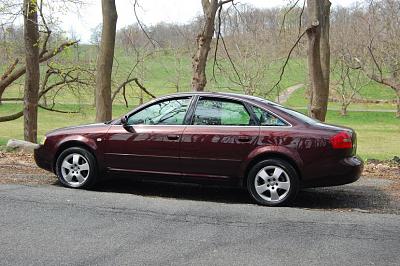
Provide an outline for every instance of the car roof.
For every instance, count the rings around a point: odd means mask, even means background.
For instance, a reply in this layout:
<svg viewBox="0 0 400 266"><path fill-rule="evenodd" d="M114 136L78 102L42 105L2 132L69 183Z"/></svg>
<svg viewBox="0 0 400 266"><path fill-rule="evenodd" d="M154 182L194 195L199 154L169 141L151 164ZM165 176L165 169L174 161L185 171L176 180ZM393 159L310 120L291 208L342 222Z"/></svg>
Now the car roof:
<svg viewBox="0 0 400 266"><path fill-rule="evenodd" d="M263 107L269 107L268 111L282 119L293 126L293 122L297 123L297 119L289 115L284 111L283 112L282 108L288 109L287 108L275 102L251 95L247 95L235 93L221 92L199 92L193 91L191 92L182 92L165 95L154 99L150 101L143 105L141 105L129 112L128 115L156 102L161 100L161 101L175 98L184 97L199 96L214 97L224 99L231 99L241 101L245 101L256 106Z"/></svg>
<svg viewBox="0 0 400 266"><path fill-rule="evenodd" d="M173 97L188 96L192 96L196 95L214 97L226 97L235 98L239 100L245 100L253 102L261 103L275 106L279 106L283 107L283 106L275 102L258 97L250 95L238 94L239 93L218 92L184 92L180 93L176 93L167 95L164 96L167 97Z"/></svg>

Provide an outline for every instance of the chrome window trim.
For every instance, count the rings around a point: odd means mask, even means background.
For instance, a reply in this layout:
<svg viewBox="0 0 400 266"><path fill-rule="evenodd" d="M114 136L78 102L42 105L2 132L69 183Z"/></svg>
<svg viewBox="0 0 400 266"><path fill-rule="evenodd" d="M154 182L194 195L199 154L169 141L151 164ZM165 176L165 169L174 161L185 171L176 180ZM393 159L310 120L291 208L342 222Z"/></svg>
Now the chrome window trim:
<svg viewBox="0 0 400 266"><path fill-rule="evenodd" d="M136 125L131 125L134 127L190 127L188 126L195 127L232 127L251 128L291 128L292 126L293 125L279 126L253 126L233 125L183 125L185 124L179 125L150 125L142 124L138 124ZM118 126L122 127L122 125L118 124L114 124L109 126Z"/></svg>
<svg viewBox="0 0 400 266"><path fill-rule="evenodd" d="M255 126L243 126L221 125L192 125L188 124L176 125L144 125L147 126L201 126L214 127L218 126L223 127L245 127L249 128L249 127L272 128L290 128L294 126L285 119L278 115L274 112L264 106L260 106L257 102L250 101L245 98L237 97L234 95L219 94L210 92L199 93L187 92L186 93L176 94L167 95L159 98L154 99L134 109L130 112L125 115L130 116L157 102L162 101L169 100L173 98L184 98L188 97L192 99L191 100L189 106L190 107L193 101L198 97L205 97L225 99L237 101L247 104L251 106L255 106L272 114L286 123L288 125L282 126L261 126L263 125ZM119 124L113 124L110 126L122 126Z"/></svg>

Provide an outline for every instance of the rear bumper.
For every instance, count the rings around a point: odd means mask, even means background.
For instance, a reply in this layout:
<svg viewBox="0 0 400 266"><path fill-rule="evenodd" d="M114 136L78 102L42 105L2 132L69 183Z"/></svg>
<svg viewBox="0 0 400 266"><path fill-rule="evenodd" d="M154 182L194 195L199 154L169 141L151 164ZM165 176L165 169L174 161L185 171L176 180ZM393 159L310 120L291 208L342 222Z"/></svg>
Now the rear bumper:
<svg viewBox="0 0 400 266"><path fill-rule="evenodd" d="M337 171L334 172L338 174L326 176L320 178L316 178L309 180L304 180L302 183L302 187L322 187L335 186L347 184L357 181L360 177L363 170L364 163L358 156L354 156L343 159L338 163L337 167Z"/></svg>
<svg viewBox="0 0 400 266"><path fill-rule="evenodd" d="M53 161L52 154L48 151L46 150L44 145L40 145L39 148L35 149L34 152L34 158L37 165L37 166L41 168L52 172L53 170Z"/></svg>

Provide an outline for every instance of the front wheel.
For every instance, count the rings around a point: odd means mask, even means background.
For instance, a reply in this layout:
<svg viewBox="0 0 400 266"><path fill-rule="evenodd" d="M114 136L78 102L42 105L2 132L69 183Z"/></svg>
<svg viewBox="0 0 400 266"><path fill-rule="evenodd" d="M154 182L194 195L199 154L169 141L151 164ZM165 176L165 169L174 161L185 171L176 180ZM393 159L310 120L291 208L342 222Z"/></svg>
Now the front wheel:
<svg viewBox="0 0 400 266"><path fill-rule="evenodd" d="M299 182L297 173L293 166L285 161L278 159L268 159L258 163L250 170L247 181L247 189L254 200L261 205L272 206L279 206L286 205L295 198L299 189Z"/></svg>
<svg viewBox="0 0 400 266"><path fill-rule="evenodd" d="M56 165L56 171L58 178L62 185L66 187L75 188L88 188L94 184L96 180L96 162L94 156L90 152L83 148L77 147L73 147L65 150L60 154L57 160Z"/></svg>

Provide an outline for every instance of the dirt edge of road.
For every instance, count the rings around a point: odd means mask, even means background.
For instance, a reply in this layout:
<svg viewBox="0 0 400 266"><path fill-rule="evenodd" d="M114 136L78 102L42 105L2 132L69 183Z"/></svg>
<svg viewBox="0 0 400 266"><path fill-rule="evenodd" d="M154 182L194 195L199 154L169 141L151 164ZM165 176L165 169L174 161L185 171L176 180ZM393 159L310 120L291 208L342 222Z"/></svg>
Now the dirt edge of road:
<svg viewBox="0 0 400 266"><path fill-rule="evenodd" d="M323 208L347 211L348 210L352 211L363 208L375 212L386 212L388 208L392 212L400 213L400 163L394 160L386 161L378 161L374 160L366 162L363 174L363 180L361 185L357 185L358 182L345 186L329 188L321 188L316 192L305 190L300 197L300 202L313 201L313 204L308 203L304 204L300 203L300 207L307 208L309 204L312 209L319 209L319 204ZM37 167L34 161L33 155L25 152L8 152L0 151L0 184L44 185L57 185L58 182L54 174L43 170ZM151 191L151 185L135 185L123 179L120 186L124 187L126 181L131 190L120 189L118 185L110 190L107 183L100 185L99 191L106 191L139 194L153 196L180 197L190 199L204 200L200 195L198 198L185 195L182 196L179 192L166 192L169 190L179 190L179 188L169 187L165 186L162 190ZM212 199L215 188L200 190L194 190L194 193L203 194L201 193L209 194ZM357 203L348 203L353 200L360 200L359 209ZM227 201L233 200L228 195ZM236 202L235 198L232 202ZM138 186L141 188L134 188ZM241 195L242 198L246 196Z"/></svg>

